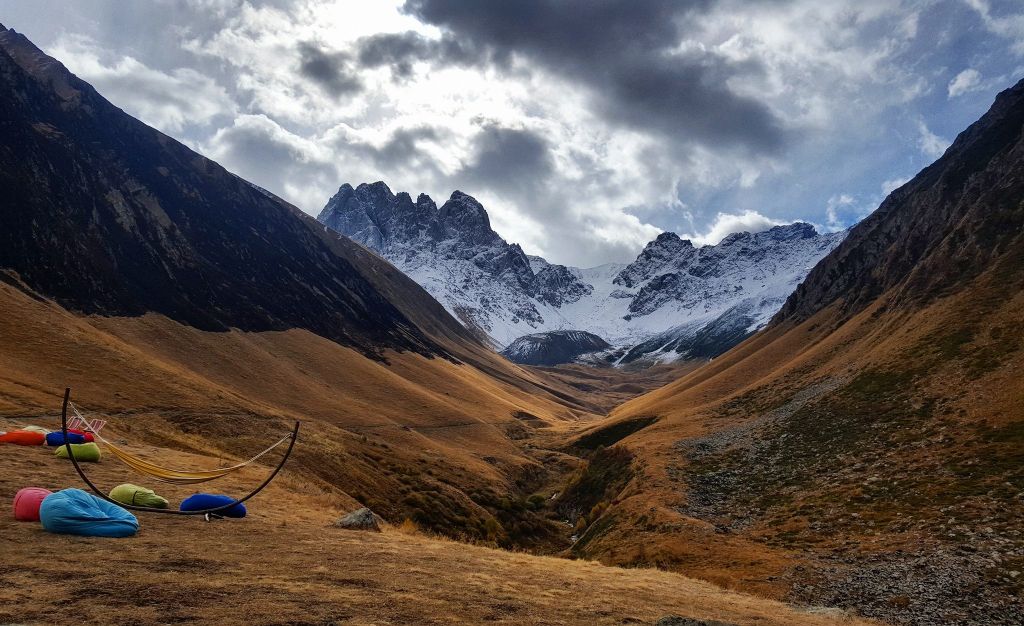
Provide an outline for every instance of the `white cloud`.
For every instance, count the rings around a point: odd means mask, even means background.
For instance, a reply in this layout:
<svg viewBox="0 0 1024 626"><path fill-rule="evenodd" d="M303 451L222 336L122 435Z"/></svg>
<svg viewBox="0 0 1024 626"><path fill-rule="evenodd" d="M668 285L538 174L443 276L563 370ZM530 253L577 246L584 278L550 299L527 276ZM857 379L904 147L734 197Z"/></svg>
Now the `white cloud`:
<svg viewBox="0 0 1024 626"><path fill-rule="evenodd" d="M981 74L972 67L961 72L949 82L947 89L949 98L953 98L978 89L981 82Z"/></svg>
<svg viewBox="0 0 1024 626"><path fill-rule="evenodd" d="M990 88L1013 73L1007 40L1024 33L1006 7L979 0L925 0L864 0L854 3L795 0L775 4L716 0L689 11L677 53L721 60L728 70L720 78L729 90L766 106L790 140L776 152L755 154L713 142L698 143L682 131L658 136L610 122L595 108L593 94L524 54L512 54L506 67L416 61L397 81L387 67L359 66L356 42L365 36L412 31L436 43L443 32L400 10L404 0L367 3L354 0L189 0L120 12L116 21L82 3L31 0L40 25L57 6L68 15L42 45L125 110L209 154L242 175L315 215L342 182L386 181L395 191L426 192L441 204L456 187L477 197L490 212L496 231L554 262L582 265L631 260L646 241L665 228L695 232L699 241L719 240L729 232L769 227L783 214L834 228L849 222L877 196L878 181L894 176L884 163L900 163L899 172L942 153L948 143L922 121L963 115L968 97L949 104L920 96L946 90L952 99L967 89ZM476 163L480 135L494 127L527 131L546 140L548 169L538 175L482 176ZM356 88L329 90L302 72L302 45L312 46L355 77ZM962 67L968 58L972 69L949 81L948 67ZM854 204L828 204L846 197Z"/></svg>
<svg viewBox="0 0 1024 626"><path fill-rule="evenodd" d="M891 192L909 182L910 178L908 177L900 177L892 179L886 180L881 184L881 190L883 197L888 196Z"/></svg>
<svg viewBox="0 0 1024 626"><path fill-rule="evenodd" d="M854 204L854 198L847 194L839 194L831 197L826 204L827 227L832 230L841 230L844 226L842 221L839 216L839 210L845 207L849 207Z"/></svg>
<svg viewBox="0 0 1024 626"><path fill-rule="evenodd" d="M993 15L990 3L986 0L965 0L968 5L978 13L987 29L994 34L1012 40L1012 50L1018 55L1024 56L1024 12L1019 12L998 16Z"/></svg>
<svg viewBox="0 0 1024 626"><path fill-rule="evenodd" d="M689 239L696 245L715 245L730 234L738 232L760 232L775 226L786 224L787 222L771 218L752 210L747 210L741 213L719 213L706 232L702 234L684 234L679 236L685 239Z"/></svg>
<svg viewBox="0 0 1024 626"><path fill-rule="evenodd" d="M931 131L923 120L918 120L918 129L919 133L918 146L922 153L929 158L936 159L941 156L949 146L951 142L938 136Z"/></svg>
<svg viewBox="0 0 1024 626"><path fill-rule="evenodd" d="M237 117L231 125L220 129L201 147L204 153L240 176L286 198L308 212L325 203L331 189L337 186L338 174L332 153L318 142L289 132L267 116L245 114Z"/></svg>
<svg viewBox="0 0 1024 626"><path fill-rule="evenodd" d="M98 43L87 37L79 35L65 35L58 40L50 51L74 73L91 84L102 94L118 106L150 125L165 132L181 132L186 126L207 124L218 116L229 116L235 114L236 106L225 90L210 78L190 68L179 68L166 72L151 68L130 56L116 56L105 51Z"/></svg>

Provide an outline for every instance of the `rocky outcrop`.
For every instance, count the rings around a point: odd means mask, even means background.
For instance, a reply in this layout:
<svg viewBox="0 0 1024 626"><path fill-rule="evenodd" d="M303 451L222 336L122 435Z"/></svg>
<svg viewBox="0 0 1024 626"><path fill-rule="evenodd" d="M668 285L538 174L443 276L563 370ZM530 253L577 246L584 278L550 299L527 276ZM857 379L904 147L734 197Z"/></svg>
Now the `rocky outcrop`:
<svg viewBox="0 0 1024 626"><path fill-rule="evenodd" d="M567 267L547 264L542 271L535 273L528 258L518 244L509 244L493 231L486 210L471 196L456 190L438 210L429 195L421 194L414 205L407 193L393 194L384 182L378 182L353 188L345 183L317 217L322 223L379 253L419 282L470 328L477 328L490 335L497 347L517 336L502 331L503 323L535 328L546 323L538 305L555 303L556 307L577 300L588 292L588 288Z"/></svg>
<svg viewBox="0 0 1024 626"><path fill-rule="evenodd" d="M382 528L383 520L368 508L362 507L341 517L335 524L336 527L351 530L356 530L376 532L381 532Z"/></svg>
<svg viewBox="0 0 1024 626"><path fill-rule="evenodd" d="M610 348L610 344L598 336L588 332L576 330L563 330L527 335L517 339L501 352L503 356L516 363L532 365L553 365L572 362L582 355Z"/></svg>

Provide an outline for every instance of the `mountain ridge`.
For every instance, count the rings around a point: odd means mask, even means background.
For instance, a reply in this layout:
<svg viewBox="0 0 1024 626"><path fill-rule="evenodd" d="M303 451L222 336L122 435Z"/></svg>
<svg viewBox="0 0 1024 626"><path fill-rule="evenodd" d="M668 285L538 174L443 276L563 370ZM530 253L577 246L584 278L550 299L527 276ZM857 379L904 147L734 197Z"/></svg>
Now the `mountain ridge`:
<svg viewBox="0 0 1024 626"><path fill-rule="evenodd" d="M801 321L848 293L842 305L846 315L853 315L880 294L902 284L894 298L924 303L983 271L992 260L1019 243L1024 222L1013 204L1015 179L1007 179L1005 174L984 172L989 163L1013 157L1012 148L1024 124L1024 79L997 95L992 107L976 122L960 133L942 156L888 196L875 211L851 230L851 236L838 246L829 264L816 267L774 318L773 323ZM957 202L980 204L992 200L994 210L980 215L977 210L958 211ZM975 250L973 258L966 253Z"/></svg>
<svg viewBox="0 0 1024 626"><path fill-rule="evenodd" d="M1024 541L1019 522L1024 511L1024 294L1024 80L999 95L989 111L964 131L942 157L894 192L831 253L823 258L764 330L678 380L621 405L583 437L596 438L607 432L629 432L619 444L638 451L640 474L587 529L572 549L581 556L625 563L655 552L659 561L713 577L747 558L746 589L767 579L786 581L787 600L855 607L863 615L890 622L928 626L952 623L982 626L1020 623ZM801 558L802 565L778 568L776 558Z"/></svg>
<svg viewBox="0 0 1024 626"><path fill-rule="evenodd" d="M536 255L527 256L518 244L509 244L492 229L485 209L472 196L456 190L439 210L431 198L421 193L414 204L408 192L393 193L383 181L355 186L343 184L317 217L320 222L380 254L427 289L460 321L500 350L521 337L552 331L583 330L596 334L614 346L603 356L608 363L653 362L714 356L749 335L766 322L813 263L841 240L844 233L818 234L812 225L798 222L755 233L732 233L717 245L697 247L673 233L661 233L630 264L608 264L594 268L578 268L550 263ZM741 308L747 316L735 314Z"/></svg>
<svg viewBox="0 0 1024 626"><path fill-rule="evenodd" d="M0 147L4 193L2 208L8 226L0 235L0 266L15 272L26 285L83 314L138 315L154 311L204 330L278 330L298 326L376 356L382 347L443 356L447 351L425 336L405 314L419 304L402 311L380 293L372 272L359 271L352 262L363 253L349 242L330 235L299 209L243 180L171 138L130 117L14 30L0 31L0 79L15 98L0 103L0 114L8 123L9 140ZM410 280L407 295L429 309L426 296ZM367 265L383 265L371 255L366 255ZM456 324L447 332L466 335Z"/></svg>

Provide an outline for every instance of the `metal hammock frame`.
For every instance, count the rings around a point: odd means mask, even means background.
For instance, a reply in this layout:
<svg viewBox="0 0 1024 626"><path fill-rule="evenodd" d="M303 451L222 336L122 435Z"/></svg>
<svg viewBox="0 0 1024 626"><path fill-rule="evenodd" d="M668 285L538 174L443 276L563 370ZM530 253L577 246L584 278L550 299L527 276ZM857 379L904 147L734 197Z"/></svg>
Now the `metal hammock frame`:
<svg viewBox="0 0 1024 626"><path fill-rule="evenodd" d="M123 508L135 511L180 515L206 515L219 513L244 502L255 496L267 486L283 468L289 457L296 442L301 422L297 421L289 437L289 444L281 460L271 473L261 484L248 494L230 503L211 508L192 511L184 511L173 509L165 509L122 503L114 500L97 488L83 470L74 455L68 435L67 422L67 415L70 398L71 388L67 387L65 391L62 410L62 427L61 431L64 437L64 445L69 458L78 474L89 488L100 498Z"/></svg>

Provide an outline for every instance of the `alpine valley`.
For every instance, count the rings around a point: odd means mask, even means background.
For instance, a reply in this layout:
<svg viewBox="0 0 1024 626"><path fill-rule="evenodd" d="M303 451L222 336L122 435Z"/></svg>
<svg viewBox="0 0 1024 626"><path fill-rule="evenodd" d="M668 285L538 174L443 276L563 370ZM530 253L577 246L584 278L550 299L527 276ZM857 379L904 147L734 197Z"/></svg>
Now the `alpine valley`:
<svg viewBox="0 0 1024 626"><path fill-rule="evenodd" d="M706 131L705 144L755 138L786 189L814 186L825 198L848 189L842 173L815 177L795 144L778 143L771 118L750 135L771 102L737 94L757 94L759 65L744 58L744 46L775 27L782 3L473 3L411 0L388 23L348 6L276 3L109 3L116 11L82 13L103 3L27 0L15 17L32 36L0 25L0 499L15 512L0 515L0 624L493 625L514 626L1021 626L1024 621L1024 87L1016 48L989 32L983 49L1014 61L997 71L967 44L985 29L1013 30L1006 7L978 0L958 13L986 12L963 26L903 11L899 37L943 23L974 72L929 67L913 45L895 45L930 93L889 105L890 125L855 115L876 92L835 106L836 134L873 136L879 143L835 143L813 128L806 135L849 173L872 161L858 196L835 216L755 185L719 199L767 211L696 232L734 232L707 246L664 231L626 263L585 268L554 264L499 236L480 202L457 190L441 204L375 183L342 186L315 218L322 201L346 177L500 195L483 182L565 165L553 132L548 163L529 124L554 129L566 120L540 96L588 104L587 124L655 122L681 136ZM441 126L444 111L478 95L474 79L537 89L536 111L509 109L500 130L479 119L465 125L477 143L460 145L451 128L420 128L400 142L367 131L402 105ZM697 49L686 27L719 4L739 17L756 4L759 30L726 24L722 46ZM422 140L459 163L432 178L386 161ZM851 35L890 25L875 2L867 16L848 2L839 20ZM794 112L834 85L819 79L779 83ZM623 189L668 187L627 168L616 180L600 162L586 175ZM588 200L601 192L545 183L529 208L557 205L564 190ZM307 27L326 8L367 35L347 40L338 25ZM579 240L595 247L574 259L621 259L580 227ZM933 135L928 143L892 131L908 119ZM458 169L483 155L517 168ZM261 168L250 169L225 147L235 139ZM680 118L691 98L705 99L702 118ZM653 204L642 208L652 223L677 224ZM227 503L216 510L188 508L195 496ZM253 132L267 130L288 149L270 150ZM799 36L825 41L837 32L817 25ZM237 55L257 63L232 80ZM136 494L163 501L166 508L139 505ZM853 225L825 233L808 222ZM161 96L158 113L137 103ZM222 29L203 41L198 24ZM887 190L877 208L859 204ZM166 33L140 26L142 14ZM154 49L175 66L155 65Z"/></svg>
<svg viewBox="0 0 1024 626"><path fill-rule="evenodd" d="M755 233L732 233L716 245L697 246L671 232L661 233L631 263L582 268L553 264L538 256L527 255L517 243L510 244L492 229L486 209L470 195L456 190L440 208L424 193L414 201L406 191L394 194L384 182L342 186L317 217L323 224L380 254L429 292L464 325L516 363L550 365L582 358L590 363L653 363L718 356L765 325L814 265L842 241L846 232L819 234L811 224L798 222Z"/></svg>

